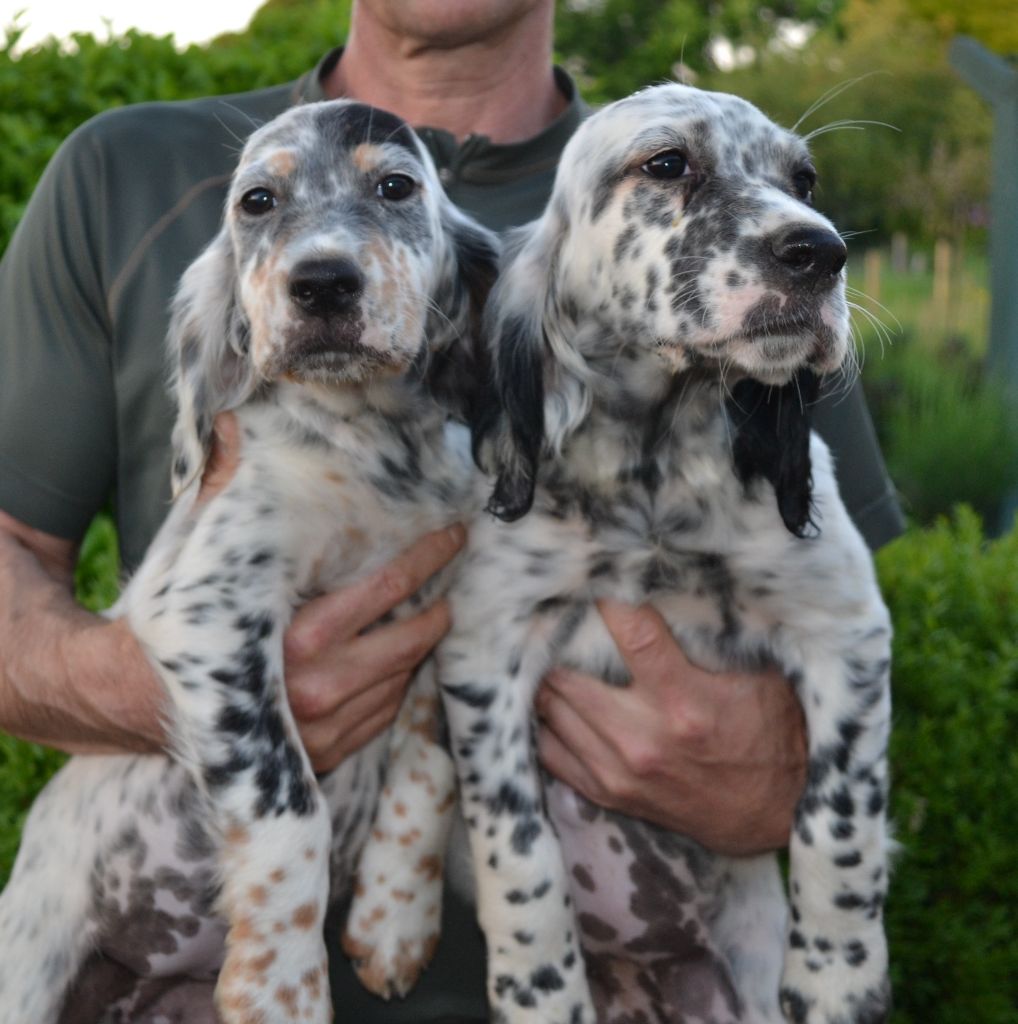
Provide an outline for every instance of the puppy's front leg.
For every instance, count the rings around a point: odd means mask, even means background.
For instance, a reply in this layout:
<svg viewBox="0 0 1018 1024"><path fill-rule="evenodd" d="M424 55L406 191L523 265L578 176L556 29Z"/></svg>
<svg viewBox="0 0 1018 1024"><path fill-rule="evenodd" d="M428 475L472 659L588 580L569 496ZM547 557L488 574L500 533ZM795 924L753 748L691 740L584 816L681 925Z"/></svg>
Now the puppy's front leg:
<svg viewBox="0 0 1018 1024"><path fill-rule="evenodd" d="M888 883L886 816L887 777L886 750L890 720L890 631L886 612L876 599L872 611L852 633L807 652L798 686L808 725L810 748L807 788L799 804L791 844L789 945L782 982L781 1001L787 1020L799 1024L882 1024L890 1012L887 947L882 924L883 905Z"/></svg>
<svg viewBox="0 0 1018 1024"><path fill-rule="evenodd" d="M384 998L407 995L430 960L440 936L444 857L456 798L453 762L439 740L442 719L432 658L421 666L406 695L391 734L385 782L373 826L359 863L357 884L342 942L366 988Z"/></svg>
<svg viewBox="0 0 1018 1024"><path fill-rule="evenodd" d="M547 663L547 643L533 643L520 619L489 615L491 605L462 593L454 608L454 630L440 648L440 675L477 879L478 913L488 943L488 991L494 1021L511 1024L592 1024L596 1021L589 993L562 854L544 805L532 736L531 711L534 692Z"/></svg>
<svg viewBox="0 0 1018 1024"><path fill-rule="evenodd" d="M223 881L220 909L228 921L227 952L217 989L217 1005L224 1024L305 1020L326 1024L331 1018L322 927L328 894L329 818L287 705L283 679L282 636L290 617L291 568L286 553L263 543L245 546L245 516L231 509L231 539L216 535L217 506L225 497L217 498L202 515L174 563L156 572L141 571L133 582L126 608L130 623L158 669L170 698L170 723L178 757L191 772L208 803L210 822L220 841L219 860ZM266 529L264 519L258 525L257 537L280 537L283 532Z"/></svg>

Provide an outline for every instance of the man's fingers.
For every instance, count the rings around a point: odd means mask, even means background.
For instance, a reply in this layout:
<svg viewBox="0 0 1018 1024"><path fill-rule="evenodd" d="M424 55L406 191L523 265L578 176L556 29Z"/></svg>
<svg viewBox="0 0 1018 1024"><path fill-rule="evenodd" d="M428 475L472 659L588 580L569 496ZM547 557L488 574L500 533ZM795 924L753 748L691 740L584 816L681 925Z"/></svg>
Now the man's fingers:
<svg viewBox="0 0 1018 1024"><path fill-rule="evenodd" d="M603 806L604 795L600 786L580 760L559 738L547 724L539 729L537 739L538 756L545 769L552 775L593 802Z"/></svg>
<svg viewBox="0 0 1018 1024"><path fill-rule="evenodd" d="M305 743L313 769L318 774L330 771L351 755L362 748L391 725L399 711L399 702L392 704L386 702L365 717L360 719L349 729L333 734L331 742L313 747Z"/></svg>
<svg viewBox="0 0 1018 1024"><path fill-rule="evenodd" d="M451 626L451 616L447 600L441 599L423 612L411 618L389 623L365 633L350 644L351 654L360 662L377 667L386 674L406 670L413 670L427 657Z"/></svg>
<svg viewBox="0 0 1018 1024"><path fill-rule="evenodd" d="M353 639L341 641L334 656L327 650L312 664L303 664L288 673L288 692L291 708L299 721L310 721L329 717L341 706L360 694L371 691L383 679L402 673L412 673L449 629L451 622L448 603L443 599L417 616L387 624Z"/></svg>
<svg viewBox="0 0 1018 1024"><path fill-rule="evenodd" d="M616 749L619 734L630 727L629 702L632 697L627 688L612 687L601 680L570 669L558 667L546 674L542 689L537 693L541 710L546 704L561 716L565 709L582 721L588 731L596 736L601 744L607 744Z"/></svg>
<svg viewBox="0 0 1018 1024"><path fill-rule="evenodd" d="M428 534L381 569L354 584L310 601L297 613L286 635L286 649L289 656L299 658L311 657L338 636L351 637L376 621L383 615L415 593L433 574L449 563L462 547L466 536L465 528L457 524L452 527Z"/></svg>
<svg viewBox="0 0 1018 1024"><path fill-rule="evenodd" d="M671 683L679 677L688 678L689 671L700 672L687 659L675 641L665 621L657 610L650 605L634 606L610 600L599 600L597 605L606 627L616 643L620 654L636 685L647 682Z"/></svg>
<svg viewBox="0 0 1018 1024"><path fill-rule="evenodd" d="M545 683L538 692L537 709L539 719L583 767L595 782L605 779L610 772L610 768L617 760L613 744L595 729L596 717L588 718L578 710L576 705L566 699L549 683ZM560 676L565 674L562 669L554 674ZM596 680L590 680L601 686Z"/></svg>

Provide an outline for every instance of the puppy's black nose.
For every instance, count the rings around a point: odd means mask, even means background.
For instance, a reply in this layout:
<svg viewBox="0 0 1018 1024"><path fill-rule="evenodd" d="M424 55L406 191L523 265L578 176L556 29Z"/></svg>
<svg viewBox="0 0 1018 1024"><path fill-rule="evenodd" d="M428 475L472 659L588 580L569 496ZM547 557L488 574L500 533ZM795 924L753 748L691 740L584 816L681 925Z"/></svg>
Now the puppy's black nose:
<svg viewBox="0 0 1018 1024"><path fill-rule="evenodd" d="M351 261L344 259L307 260L297 265L292 274L289 287L290 296L301 309L312 316L323 317L348 311L352 307L363 290L364 278L358 267Z"/></svg>
<svg viewBox="0 0 1018 1024"><path fill-rule="evenodd" d="M831 284L845 265L847 254L845 243L838 235L827 229L810 226L797 226L777 234L771 238L771 252L793 282L815 286Z"/></svg>

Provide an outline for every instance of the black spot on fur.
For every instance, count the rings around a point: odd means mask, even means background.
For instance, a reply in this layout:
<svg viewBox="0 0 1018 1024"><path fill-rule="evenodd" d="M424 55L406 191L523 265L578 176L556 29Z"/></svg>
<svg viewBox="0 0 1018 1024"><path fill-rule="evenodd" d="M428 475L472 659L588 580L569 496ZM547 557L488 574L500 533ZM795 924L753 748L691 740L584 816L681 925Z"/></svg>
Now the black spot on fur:
<svg viewBox="0 0 1018 1024"><path fill-rule="evenodd" d="M741 380L734 386L728 408L735 433L733 451L736 474L747 489L756 479L763 478L774 488L780 515L787 529L799 538L816 533L817 527L812 518L812 478L809 452L810 436L810 409L819 391L819 379L809 370L800 370L789 384L774 389L751 379Z"/></svg>

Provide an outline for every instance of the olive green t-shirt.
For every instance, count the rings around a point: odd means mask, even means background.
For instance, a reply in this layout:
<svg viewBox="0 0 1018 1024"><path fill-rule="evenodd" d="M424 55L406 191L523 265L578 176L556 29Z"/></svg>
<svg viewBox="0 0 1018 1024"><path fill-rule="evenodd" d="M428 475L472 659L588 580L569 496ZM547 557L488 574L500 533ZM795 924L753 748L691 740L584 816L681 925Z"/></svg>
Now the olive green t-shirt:
<svg viewBox="0 0 1018 1024"><path fill-rule="evenodd" d="M168 508L172 409L164 344L170 299L182 272L218 230L229 179L246 134L296 102L324 99L321 84L342 53L335 49L297 83L230 96L134 106L103 113L74 132L57 153L41 180L0 267L0 508L29 525L64 538L80 538L94 514L113 498L124 566L136 566ZM496 231L539 216L550 193L560 151L587 112L568 76L556 69L556 82L570 102L559 118L536 138L510 146L472 135L461 143L444 130L418 127L452 200ZM405 1003L383 1004L364 993L339 958L331 971L336 1000L346 1019L373 1023L487 1020L483 990L483 947L470 911L450 899L444 941L420 988ZM835 452L842 491L857 524L874 548L901 529L900 511L883 466L859 386L819 410L819 427Z"/></svg>

